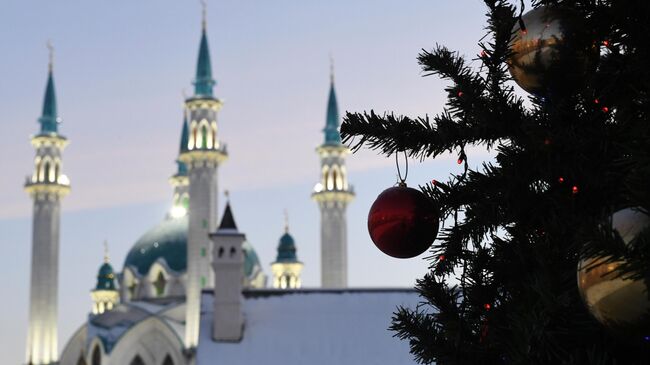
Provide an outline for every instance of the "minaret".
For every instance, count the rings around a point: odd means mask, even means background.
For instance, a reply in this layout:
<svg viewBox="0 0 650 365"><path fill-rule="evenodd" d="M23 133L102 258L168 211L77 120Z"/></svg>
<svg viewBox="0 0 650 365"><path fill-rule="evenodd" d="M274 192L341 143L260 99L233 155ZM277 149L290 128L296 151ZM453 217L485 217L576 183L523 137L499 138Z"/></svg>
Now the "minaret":
<svg viewBox="0 0 650 365"><path fill-rule="evenodd" d="M217 231L209 236L214 244L213 257L213 266L215 275L214 296L214 309L212 335L213 340L218 341L235 342L242 339L244 320L242 310L242 293L244 277L244 259L243 244L246 239L244 234L238 231L229 201L227 202L222 221Z"/></svg>
<svg viewBox="0 0 650 365"><path fill-rule="evenodd" d="M330 76L330 88L325 127L323 131L325 135L324 143L316 149L321 158L321 180L316 185L311 197L318 203L321 214L321 285L325 288L343 288L347 286L347 230L346 207L354 198L353 188L348 183L347 172L345 164L345 156L351 151L342 144L338 129L339 125L339 118L334 83L333 65Z"/></svg>
<svg viewBox="0 0 650 365"><path fill-rule="evenodd" d="M169 180L174 190L172 207L168 215L172 218L179 218L184 217L187 213L189 205L189 182L187 168L186 164L180 160L176 160L177 166L177 171ZM179 152L179 156L188 150L189 133L189 128L186 115L183 120Z"/></svg>
<svg viewBox="0 0 650 365"><path fill-rule="evenodd" d="M95 287L91 292L91 296L93 303L92 313L96 315L112 310L119 302L119 293L115 285L115 274L110 262L107 243L105 241L104 246L105 250L104 255L104 261L99 270L97 277L97 283Z"/></svg>
<svg viewBox="0 0 650 365"><path fill-rule="evenodd" d="M277 250L276 260L271 265L273 276L273 287L280 289L296 289L301 287L301 272L304 265L297 259L295 242L293 238L289 233L288 217L285 212L285 233L281 236Z"/></svg>
<svg viewBox="0 0 650 365"><path fill-rule="evenodd" d="M30 300L27 346L27 364L55 364L58 360L57 325L58 283L58 261L60 226L60 200L70 192L69 180L62 172L62 152L69 141L58 133L58 118L53 74L52 47L48 44L50 51L49 69L42 114L38 121L40 125L40 132L31 138L31 142L36 151L35 166L32 176L27 178L25 189L33 200L33 223Z"/></svg>
<svg viewBox="0 0 650 365"><path fill-rule="evenodd" d="M211 256L212 244L207 234L215 231L217 219L217 169L227 158L227 152L218 139L217 114L223 103L213 96L214 81L212 75L206 30L205 11L204 5L201 39L196 73L194 95L186 100L185 107L188 117L188 139L187 150L180 153L179 160L186 165L189 182L189 221L188 236L186 300L185 343L186 350L190 353L197 347L199 335L201 289L214 287L214 277L211 266Z"/></svg>

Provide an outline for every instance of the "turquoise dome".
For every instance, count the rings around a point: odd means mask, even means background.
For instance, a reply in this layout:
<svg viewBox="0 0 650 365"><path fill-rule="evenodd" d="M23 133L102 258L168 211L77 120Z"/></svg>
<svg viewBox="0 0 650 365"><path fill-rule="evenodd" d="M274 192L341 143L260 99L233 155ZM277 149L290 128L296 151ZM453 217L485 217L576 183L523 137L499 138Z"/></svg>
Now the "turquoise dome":
<svg viewBox="0 0 650 365"><path fill-rule="evenodd" d="M277 250L276 262L297 262L297 258L296 251L295 242L292 236L288 232L281 236Z"/></svg>
<svg viewBox="0 0 650 365"><path fill-rule="evenodd" d="M106 261L100 268L97 277L97 281L96 290L116 290L115 283L115 276L114 271L111 265Z"/></svg>
<svg viewBox="0 0 650 365"><path fill-rule="evenodd" d="M164 220L159 224L148 231L136 242L127 255L124 265L124 268L130 267L136 270L141 275L146 275L154 262L160 258L164 259L171 270L178 272L182 272L186 271L187 265L187 251L188 219L187 215L179 218L169 218ZM245 258L244 269L246 277L249 277L255 273L255 266L261 267L259 260L255 251L251 245L245 242L243 246Z"/></svg>

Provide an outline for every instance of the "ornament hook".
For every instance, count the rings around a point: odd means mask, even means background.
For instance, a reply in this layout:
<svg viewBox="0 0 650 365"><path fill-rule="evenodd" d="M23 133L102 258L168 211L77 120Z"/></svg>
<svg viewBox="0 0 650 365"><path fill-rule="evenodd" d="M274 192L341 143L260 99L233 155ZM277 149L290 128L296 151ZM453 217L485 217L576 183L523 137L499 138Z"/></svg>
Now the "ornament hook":
<svg viewBox="0 0 650 365"><path fill-rule="evenodd" d="M399 186L406 186L406 182L405 182L408 175L408 157L405 150L404 152L403 150L405 161L405 173L403 178L402 176L398 159L399 152L395 152L395 158L397 169L399 182L398 183Z"/></svg>

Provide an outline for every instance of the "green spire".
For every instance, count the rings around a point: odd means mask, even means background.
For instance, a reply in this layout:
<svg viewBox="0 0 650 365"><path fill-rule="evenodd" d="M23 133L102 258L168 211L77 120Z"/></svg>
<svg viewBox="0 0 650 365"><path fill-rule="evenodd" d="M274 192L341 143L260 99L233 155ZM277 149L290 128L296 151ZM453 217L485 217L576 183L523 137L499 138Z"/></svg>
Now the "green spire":
<svg viewBox="0 0 650 365"><path fill-rule="evenodd" d="M204 19L197 64L196 75L194 82L195 88L195 96L206 96L213 97L213 87L216 83L212 76L211 64L208 43L206 32L205 20Z"/></svg>
<svg viewBox="0 0 650 365"><path fill-rule="evenodd" d="M185 114L183 121L181 137L179 149L179 153L181 154L188 151L189 129L187 120L187 116ZM178 168L176 176L187 176L187 165L180 160L176 160Z"/></svg>
<svg viewBox="0 0 650 365"><path fill-rule="evenodd" d="M57 108L55 90L51 60L49 66L48 78L45 93L42 114L38 120L41 125L40 133L57 133Z"/></svg>
<svg viewBox="0 0 650 365"><path fill-rule="evenodd" d="M188 149L189 137L189 128L187 120L187 116L185 113L183 120L182 130L180 143L180 147L179 152L182 153L187 151Z"/></svg>
<svg viewBox="0 0 650 365"><path fill-rule="evenodd" d="M333 68L330 77L330 88L327 111L326 121L326 125L323 131L325 135L325 144L332 145L332 144L337 145L341 144L341 138L338 130L339 124L339 116L336 95L334 87L334 79Z"/></svg>

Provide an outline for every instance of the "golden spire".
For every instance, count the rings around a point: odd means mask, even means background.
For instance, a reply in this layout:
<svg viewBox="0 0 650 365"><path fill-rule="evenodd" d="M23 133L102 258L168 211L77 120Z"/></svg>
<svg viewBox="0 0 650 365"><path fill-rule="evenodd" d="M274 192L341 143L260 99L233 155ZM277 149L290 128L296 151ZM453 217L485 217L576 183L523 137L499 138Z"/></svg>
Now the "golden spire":
<svg viewBox="0 0 650 365"><path fill-rule="evenodd" d="M51 40L48 40L46 44L46 46L48 49L49 55L49 59L48 68L49 72L52 72L53 68L54 52L54 48L52 44Z"/></svg>

